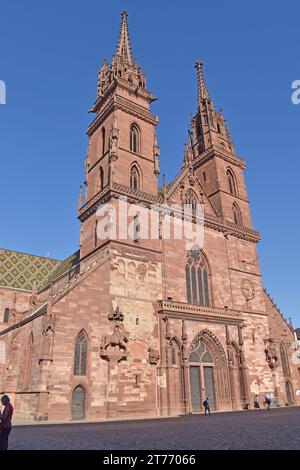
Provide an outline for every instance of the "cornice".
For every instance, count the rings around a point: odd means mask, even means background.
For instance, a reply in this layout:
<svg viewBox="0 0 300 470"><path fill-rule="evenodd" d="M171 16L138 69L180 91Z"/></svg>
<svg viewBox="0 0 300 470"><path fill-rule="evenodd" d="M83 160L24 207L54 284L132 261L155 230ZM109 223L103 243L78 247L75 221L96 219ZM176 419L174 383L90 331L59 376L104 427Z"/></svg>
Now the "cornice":
<svg viewBox="0 0 300 470"><path fill-rule="evenodd" d="M82 221L87 219L91 213L95 212L96 208L95 206L100 199L103 201L103 199L107 199L105 198L110 195L110 187L107 185L100 191L90 199L87 201L85 205L81 207L78 211L78 218L82 223Z"/></svg>
<svg viewBox="0 0 300 470"><path fill-rule="evenodd" d="M103 95L98 97L95 102L90 112L97 112L107 98L107 96L111 94L118 86L121 88L138 97L140 97L147 101L149 104L157 99L153 94L153 93L135 85L130 83L126 80L122 78L118 77L114 77L113 79L106 89Z"/></svg>
<svg viewBox="0 0 300 470"><path fill-rule="evenodd" d="M97 211L97 204L101 199L101 202L105 202L114 197L126 196L129 203L138 203L143 204L147 207L154 205L163 205L164 203L163 198L158 195L154 195L138 190L134 190L131 188L118 183L113 183L111 187L107 186L87 202L78 212L78 219L82 222L88 218L93 213ZM260 240L260 233L252 229L237 225L233 223L216 216L205 214L204 223L205 227L207 227L225 234L256 243Z"/></svg>
<svg viewBox="0 0 300 470"><path fill-rule="evenodd" d="M214 196L219 193L223 193L228 195L232 197L234 200L237 199L241 201L245 202L249 204L249 200L241 197L239 195L235 195L229 192L222 189L218 189L211 194L209 194L209 198L213 197Z"/></svg>
<svg viewBox="0 0 300 470"><path fill-rule="evenodd" d="M116 95L115 100L115 104L117 109L120 109L127 113L135 116L155 126L157 126L158 122L159 122L158 117L153 115L150 110L147 109L142 107L137 104L133 103L129 100L125 98L118 95Z"/></svg>
<svg viewBox="0 0 300 470"><path fill-rule="evenodd" d="M216 321L224 323L243 323L244 319L240 311L231 309L224 309L212 307L206 307L198 305L194 305L182 302L175 301L169 300L160 300L157 305L157 309L159 313L174 317L175 318L187 318L192 320L211 321Z"/></svg>
<svg viewBox="0 0 300 470"><path fill-rule="evenodd" d="M239 157L223 150L223 149L215 145L210 147L204 152L194 159L193 163L195 170L200 166L211 159L215 157L221 158L228 163L237 166L242 169L246 169L246 164L245 160L240 159Z"/></svg>

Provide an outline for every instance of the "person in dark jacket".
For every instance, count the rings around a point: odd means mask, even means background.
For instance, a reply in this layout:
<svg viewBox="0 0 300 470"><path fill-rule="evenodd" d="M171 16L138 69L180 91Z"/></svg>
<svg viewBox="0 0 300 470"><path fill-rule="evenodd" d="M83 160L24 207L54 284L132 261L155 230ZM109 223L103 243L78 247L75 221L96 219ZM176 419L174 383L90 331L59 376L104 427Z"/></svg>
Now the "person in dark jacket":
<svg viewBox="0 0 300 470"><path fill-rule="evenodd" d="M253 402L254 405L254 409L260 409L259 400L258 401L258 396L259 395L255 394Z"/></svg>
<svg viewBox="0 0 300 470"><path fill-rule="evenodd" d="M7 395L3 395L2 399L1 397L1 402L4 407L3 411L0 415L0 450L7 450L8 448L8 440L10 432L11 432L12 424L11 422L13 414L13 406L11 405L9 397Z"/></svg>
<svg viewBox="0 0 300 470"><path fill-rule="evenodd" d="M205 409L205 416L208 412L209 416L211 414L210 410L210 406L209 399L207 396L206 399L203 401L203 405Z"/></svg>

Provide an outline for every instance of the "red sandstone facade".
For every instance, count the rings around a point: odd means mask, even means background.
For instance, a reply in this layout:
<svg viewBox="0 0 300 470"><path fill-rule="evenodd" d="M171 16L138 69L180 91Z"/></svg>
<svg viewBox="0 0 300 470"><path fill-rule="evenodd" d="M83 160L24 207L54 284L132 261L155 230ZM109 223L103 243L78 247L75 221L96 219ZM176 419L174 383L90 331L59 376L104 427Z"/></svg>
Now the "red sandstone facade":
<svg viewBox="0 0 300 470"><path fill-rule="evenodd" d="M53 279L49 284L32 293L3 288L0 292L0 307L11 311L8 324L2 325L0 340L5 344L6 362L1 365L0 390L11 395L18 416L24 418L58 420L145 416L162 416L202 411L202 401L208 396L214 410L239 410L252 403L254 394L258 394L262 405L265 392L273 394L273 405L299 405L300 376L295 354L294 332L263 289L256 249L260 236L253 228L244 177L245 162L237 156L222 113L216 112L204 80L202 62L197 62L198 94L197 112L192 119L182 169L170 185L158 189L159 151L156 136L157 118L150 112L150 104L155 98L147 89L145 75L131 54L127 23L127 13L123 13L117 49L110 65L105 61L99 72L97 99L92 109L95 117L88 129L89 144L85 166L85 194L80 194L78 217L81 223L79 263ZM102 240L97 237L98 205L108 201L118 210L119 200L125 196L127 208L133 203L142 204L146 211L154 204L176 204L180 207L184 202L204 204L204 247L188 251L185 239L144 239L138 235L134 240L123 239L117 234Z"/></svg>

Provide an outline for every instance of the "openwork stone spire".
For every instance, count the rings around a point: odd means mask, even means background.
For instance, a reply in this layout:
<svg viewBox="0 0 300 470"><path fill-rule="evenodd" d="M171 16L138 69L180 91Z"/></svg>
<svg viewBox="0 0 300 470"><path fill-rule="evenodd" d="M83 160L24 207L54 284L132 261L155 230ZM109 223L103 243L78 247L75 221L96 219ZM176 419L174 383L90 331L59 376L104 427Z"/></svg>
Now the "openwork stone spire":
<svg viewBox="0 0 300 470"><path fill-rule="evenodd" d="M118 41L116 50L115 55L114 57L118 57L122 59L126 64L132 65L133 63L129 37L128 26L127 20L128 14L125 10L121 13L122 19L121 26Z"/></svg>
<svg viewBox="0 0 300 470"><path fill-rule="evenodd" d="M202 99L210 99L207 87L205 81L203 70L203 62L201 61L197 61L195 67L197 69L198 83L198 103L199 107Z"/></svg>

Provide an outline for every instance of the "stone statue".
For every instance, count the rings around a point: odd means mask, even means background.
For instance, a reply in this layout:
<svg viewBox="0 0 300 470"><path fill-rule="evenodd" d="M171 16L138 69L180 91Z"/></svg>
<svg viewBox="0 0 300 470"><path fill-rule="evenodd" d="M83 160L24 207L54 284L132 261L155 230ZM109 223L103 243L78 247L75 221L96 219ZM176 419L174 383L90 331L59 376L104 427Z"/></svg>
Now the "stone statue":
<svg viewBox="0 0 300 470"><path fill-rule="evenodd" d="M159 351L151 347L148 349L149 355L149 356L148 360L151 365L157 365L159 361L160 357L159 355Z"/></svg>
<svg viewBox="0 0 300 470"><path fill-rule="evenodd" d="M266 359L270 368L272 369L278 366L278 357L277 348L273 338L269 338L266 342L265 352L266 356Z"/></svg>
<svg viewBox="0 0 300 470"><path fill-rule="evenodd" d="M124 316L122 312L120 310L119 306L117 306L115 311L113 313L109 313L108 315L108 319L111 321L122 322L124 320Z"/></svg>
<svg viewBox="0 0 300 470"><path fill-rule="evenodd" d="M44 318L43 326L42 331L43 338L42 353L42 357L47 356L49 356L51 352L52 343L54 331L54 321L53 316L48 314Z"/></svg>
<svg viewBox="0 0 300 470"><path fill-rule="evenodd" d="M114 121L110 131L109 147L110 159L113 160L117 159L118 153L118 137L119 131L116 125L116 122Z"/></svg>
<svg viewBox="0 0 300 470"><path fill-rule="evenodd" d="M113 347L117 347L125 352L126 352L126 344L128 341L129 337L129 333L125 331L124 326L125 325L121 324L118 323L114 326L112 334L108 335L104 335L102 338L100 346L100 353L101 355L106 351L109 346Z"/></svg>

